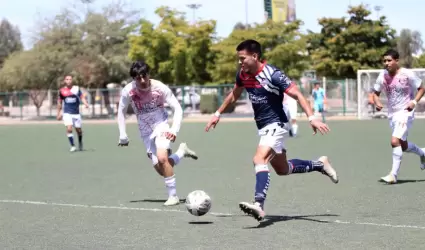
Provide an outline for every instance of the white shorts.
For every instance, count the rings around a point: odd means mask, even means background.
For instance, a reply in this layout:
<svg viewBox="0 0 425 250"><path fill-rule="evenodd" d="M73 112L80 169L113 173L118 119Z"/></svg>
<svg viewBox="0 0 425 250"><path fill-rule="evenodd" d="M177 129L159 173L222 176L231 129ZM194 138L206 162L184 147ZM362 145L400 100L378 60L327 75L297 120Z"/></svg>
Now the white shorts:
<svg viewBox="0 0 425 250"><path fill-rule="evenodd" d="M396 113L390 118L390 126L392 130L392 137L395 137L400 139L404 141L406 141L408 136L408 133L413 124L414 118L414 112L401 111Z"/></svg>
<svg viewBox="0 0 425 250"><path fill-rule="evenodd" d="M283 127L278 125L280 124L276 122L277 123L272 123L259 130L258 133L260 137L260 140L259 145L262 146L267 146L273 149L275 153L279 154L282 153L282 150L285 150L284 140L288 135L288 131L285 126Z"/></svg>
<svg viewBox="0 0 425 250"><path fill-rule="evenodd" d="M156 155L157 153L157 148L169 150L171 147L171 141L165 138L165 137L164 133L169 131L170 127L167 121L164 122L159 124L158 124L154 130L153 133L148 136L141 135L141 137L145 145L148 156L152 161L153 165L155 165L158 163L158 159ZM140 131L141 133L142 134L142 131Z"/></svg>
<svg viewBox="0 0 425 250"><path fill-rule="evenodd" d="M76 128L81 128L82 124L82 119L80 114L74 114L64 113L63 116L63 121L65 126L72 126Z"/></svg>

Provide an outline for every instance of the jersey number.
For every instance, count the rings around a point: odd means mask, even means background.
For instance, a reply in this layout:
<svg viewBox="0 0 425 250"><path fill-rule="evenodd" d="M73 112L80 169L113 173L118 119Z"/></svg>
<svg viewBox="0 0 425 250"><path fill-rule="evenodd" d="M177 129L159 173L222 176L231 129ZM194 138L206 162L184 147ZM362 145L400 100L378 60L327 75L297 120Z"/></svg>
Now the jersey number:
<svg viewBox="0 0 425 250"><path fill-rule="evenodd" d="M275 134L276 130L277 129L273 129L271 135L272 136ZM269 135L267 134L271 131L267 129L266 131L265 129L265 135Z"/></svg>

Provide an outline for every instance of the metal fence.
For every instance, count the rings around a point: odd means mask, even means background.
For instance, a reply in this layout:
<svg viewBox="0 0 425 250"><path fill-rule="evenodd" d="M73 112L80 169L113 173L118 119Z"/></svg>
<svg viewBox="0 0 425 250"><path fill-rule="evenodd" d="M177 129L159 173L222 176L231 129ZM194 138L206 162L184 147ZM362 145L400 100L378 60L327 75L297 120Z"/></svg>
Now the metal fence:
<svg viewBox="0 0 425 250"><path fill-rule="evenodd" d="M19 118L23 120L44 119L55 119L57 112L57 102L58 90L44 90L38 91L33 90L29 91L13 92L0 93L0 117L4 117ZM357 81L349 79L334 81L330 81L323 78L321 83L326 90L328 101L328 112L333 115L345 115L353 113L355 114L357 105ZM213 93L217 95L218 104L221 104L225 97L233 87L233 84L223 84L225 85L207 86L170 86L172 90L182 106L185 116L200 114L200 105L202 101L202 97ZM117 112L121 89L122 88L99 89L81 89L85 94L90 105L89 109L81 108L81 113L85 118L100 119L115 119ZM252 116L252 111L251 104L245 91L239 100L233 113L234 115L243 116ZM307 96L311 96L312 82L305 84L297 83L302 92ZM298 111L301 116L302 111L300 108Z"/></svg>

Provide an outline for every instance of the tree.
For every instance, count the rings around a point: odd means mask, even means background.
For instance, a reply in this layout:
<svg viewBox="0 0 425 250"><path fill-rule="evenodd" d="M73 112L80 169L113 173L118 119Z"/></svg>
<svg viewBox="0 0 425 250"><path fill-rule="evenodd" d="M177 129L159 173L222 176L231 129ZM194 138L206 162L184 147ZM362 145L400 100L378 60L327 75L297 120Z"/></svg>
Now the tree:
<svg viewBox="0 0 425 250"><path fill-rule="evenodd" d="M188 22L185 17L185 13L163 6L157 9L155 13L162 19L156 28L151 22L144 19L140 20L140 27L139 34L130 37L130 49L129 54L132 60L144 59L152 68L152 76L167 83L179 84L198 83L202 84L211 80L207 70L209 63L210 49L215 28L215 21L201 21L191 25Z"/></svg>
<svg viewBox="0 0 425 250"><path fill-rule="evenodd" d="M5 62L4 67L0 70L1 82L0 86L2 90L17 91L26 91L31 99L37 110L37 116L40 116L40 108L47 96L49 89L58 84L59 80L63 77L65 65L66 63L58 53L47 50L37 48L31 49L33 50L16 53L9 57Z"/></svg>
<svg viewBox="0 0 425 250"><path fill-rule="evenodd" d="M21 35L19 30L18 27L14 27L8 20L4 19L0 22L0 69L4 63L4 62L8 56L14 52L23 50L23 46L21 40Z"/></svg>
<svg viewBox="0 0 425 250"><path fill-rule="evenodd" d="M236 72L238 65L236 54L236 46L245 39L255 39L262 44L262 49L264 54L264 58L270 63L278 67L292 78L300 77L303 71L308 68L309 63L309 59L307 55L306 45L306 38L299 30L302 23L300 20L287 24L283 22L277 22L269 21L263 24L258 24L253 26L247 30L234 29L228 37L213 45L212 49L214 62L212 67L208 68L213 82L220 83L234 83Z"/></svg>
<svg viewBox="0 0 425 250"><path fill-rule="evenodd" d="M411 68L413 66L414 60L413 55L418 53L421 49L422 51L423 42L421 38L421 34L417 31L412 31L408 29L402 29L400 33L400 35L397 40L397 48L400 55L400 62L403 67Z"/></svg>
<svg viewBox="0 0 425 250"><path fill-rule="evenodd" d="M349 18L322 18L318 21L322 28L320 33L310 33L308 41L308 50L312 57L314 67L319 75L326 76L332 78L355 78L359 69L382 68L382 55L386 50L395 46L395 30L388 26L385 15L378 20L373 20L369 17L371 13L364 5L354 6L348 9Z"/></svg>

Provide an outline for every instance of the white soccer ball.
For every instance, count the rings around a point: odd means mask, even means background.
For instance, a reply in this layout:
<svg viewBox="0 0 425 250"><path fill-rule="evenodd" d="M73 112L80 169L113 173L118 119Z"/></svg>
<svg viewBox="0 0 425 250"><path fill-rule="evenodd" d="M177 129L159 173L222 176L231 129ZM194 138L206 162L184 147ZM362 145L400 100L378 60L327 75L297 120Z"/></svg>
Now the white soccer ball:
<svg viewBox="0 0 425 250"><path fill-rule="evenodd" d="M195 190L188 194L185 203L187 210L193 215L198 216L202 216L209 212L210 209L212 204L210 196L205 192L201 190Z"/></svg>

